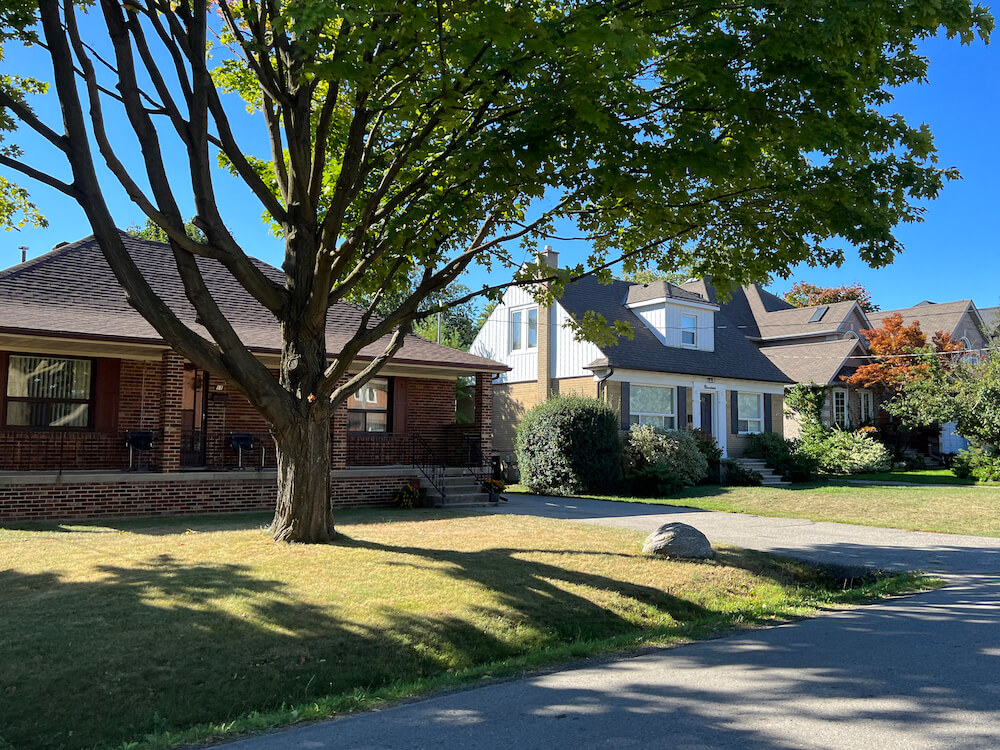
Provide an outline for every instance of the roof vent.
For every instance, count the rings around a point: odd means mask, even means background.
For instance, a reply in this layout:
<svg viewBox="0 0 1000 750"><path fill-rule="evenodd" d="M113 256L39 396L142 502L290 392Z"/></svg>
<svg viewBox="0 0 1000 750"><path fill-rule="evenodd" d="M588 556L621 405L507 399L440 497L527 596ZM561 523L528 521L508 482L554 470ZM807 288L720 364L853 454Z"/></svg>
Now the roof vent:
<svg viewBox="0 0 1000 750"><path fill-rule="evenodd" d="M827 305L823 305L816 308L816 309L811 317L808 322L811 323L818 322L822 320L829 308Z"/></svg>
<svg viewBox="0 0 1000 750"><path fill-rule="evenodd" d="M52 247L52 251L57 250L70 244L70 243L65 241L61 241L56 244Z"/></svg>

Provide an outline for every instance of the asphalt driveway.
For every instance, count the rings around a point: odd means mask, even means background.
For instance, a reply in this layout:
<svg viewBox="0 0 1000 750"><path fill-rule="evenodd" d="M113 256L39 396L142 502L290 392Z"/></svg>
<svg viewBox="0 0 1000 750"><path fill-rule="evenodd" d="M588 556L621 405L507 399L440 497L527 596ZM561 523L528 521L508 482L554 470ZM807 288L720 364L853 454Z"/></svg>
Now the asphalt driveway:
<svg viewBox="0 0 1000 750"><path fill-rule="evenodd" d="M945 576L948 585L935 591L706 642L610 660L588 662L565 669L416 701L386 709L260 736L226 746L243 750L287 748L539 748L658 748L682 750L697 748L1000 748L1000 539L965 537L592 500L513 495L500 512L538 515L652 531L667 520L681 520L702 530L714 541L822 562L896 569L921 569Z"/></svg>

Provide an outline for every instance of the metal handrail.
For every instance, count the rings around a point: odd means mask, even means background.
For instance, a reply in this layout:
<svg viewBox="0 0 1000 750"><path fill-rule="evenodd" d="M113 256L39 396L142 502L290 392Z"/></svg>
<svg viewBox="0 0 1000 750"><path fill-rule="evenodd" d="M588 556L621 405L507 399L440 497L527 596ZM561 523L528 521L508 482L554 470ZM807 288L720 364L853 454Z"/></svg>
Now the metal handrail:
<svg viewBox="0 0 1000 750"><path fill-rule="evenodd" d="M489 495L489 502L499 502L499 494L489 481L492 477L493 471L493 466L491 458L485 455L482 450L481 438L466 433L463 437L468 457L468 468L478 483Z"/></svg>
<svg viewBox="0 0 1000 750"><path fill-rule="evenodd" d="M446 473L446 464L437 457L428 443L419 435L419 434L413 433L411 440L411 463L413 467L418 469L432 486L437 490L443 503L446 497L445 479Z"/></svg>

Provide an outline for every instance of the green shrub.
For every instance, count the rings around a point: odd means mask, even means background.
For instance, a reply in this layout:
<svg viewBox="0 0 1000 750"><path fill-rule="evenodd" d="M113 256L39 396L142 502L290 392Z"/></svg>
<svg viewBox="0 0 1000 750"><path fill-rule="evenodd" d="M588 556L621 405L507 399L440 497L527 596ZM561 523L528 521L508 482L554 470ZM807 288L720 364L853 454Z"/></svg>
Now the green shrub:
<svg viewBox="0 0 1000 750"><path fill-rule="evenodd" d="M861 433L836 429L827 433L819 444L819 455L812 454L818 459L821 469L829 473L840 474L871 473L889 471L892 465L892 455L883 444L869 435Z"/></svg>
<svg viewBox="0 0 1000 750"><path fill-rule="evenodd" d="M727 459L721 462L724 472L723 483L730 486L761 486L763 482L763 478L761 474L755 470L749 469L734 461Z"/></svg>
<svg viewBox="0 0 1000 750"><path fill-rule="evenodd" d="M774 433L759 433L749 436L747 454L752 457L762 459L766 464L787 481L796 482L806 482L816 480L820 463L814 456L804 451L797 441L785 439Z"/></svg>
<svg viewBox="0 0 1000 750"><path fill-rule="evenodd" d="M661 431L649 425L634 425L623 442L623 459L625 474L632 491L638 494L671 494L684 487L696 484L708 474L708 462L702 453L694 436L689 431Z"/></svg>
<svg viewBox="0 0 1000 750"><path fill-rule="evenodd" d="M607 492L621 485L621 450L618 417L607 403L596 399L577 396L557 396L531 409L525 416L517 430L515 446L522 481L532 492L563 495L584 492Z"/></svg>
<svg viewBox="0 0 1000 750"><path fill-rule="evenodd" d="M977 455L972 450L964 449L953 456L950 465L950 469L955 476L961 479L967 479L973 476L973 464Z"/></svg>
<svg viewBox="0 0 1000 750"><path fill-rule="evenodd" d="M973 478L981 482L987 482L1000 481L1000 453L972 445L969 449L963 450L954 456L951 466L951 471L958 477L964 479Z"/></svg>
<svg viewBox="0 0 1000 750"><path fill-rule="evenodd" d="M720 464L723 452L714 436L709 432L699 429L695 429L690 432L695 439L698 448L708 463L708 471L705 477L701 480L699 484L721 484L721 468Z"/></svg>

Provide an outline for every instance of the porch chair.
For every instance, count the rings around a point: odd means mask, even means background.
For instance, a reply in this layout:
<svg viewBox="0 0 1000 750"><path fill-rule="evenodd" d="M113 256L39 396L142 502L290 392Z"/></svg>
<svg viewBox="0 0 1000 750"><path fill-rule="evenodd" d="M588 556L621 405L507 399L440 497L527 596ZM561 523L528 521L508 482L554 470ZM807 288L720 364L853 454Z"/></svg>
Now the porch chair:
<svg viewBox="0 0 1000 750"><path fill-rule="evenodd" d="M142 453L150 454L153 448L153 433L149 431L130 430L125 432L125 443L129 451L129 471L138 470L141 463ZM147 457L147 470L149 467L149 461Z"/></svg>
<svg viewBox="0 0 1000 750"><path fill-rule="evenodd" d="M237 453L238 463L236 470L244 470L243 461L243 455L244 451L250 452L257 445L257 439L253 434L247 433L230 433L230 440L232 449ZM262 469L265 462L265 455L266 445L262 440L261 445L260 464L257 469Z"/></svg>

